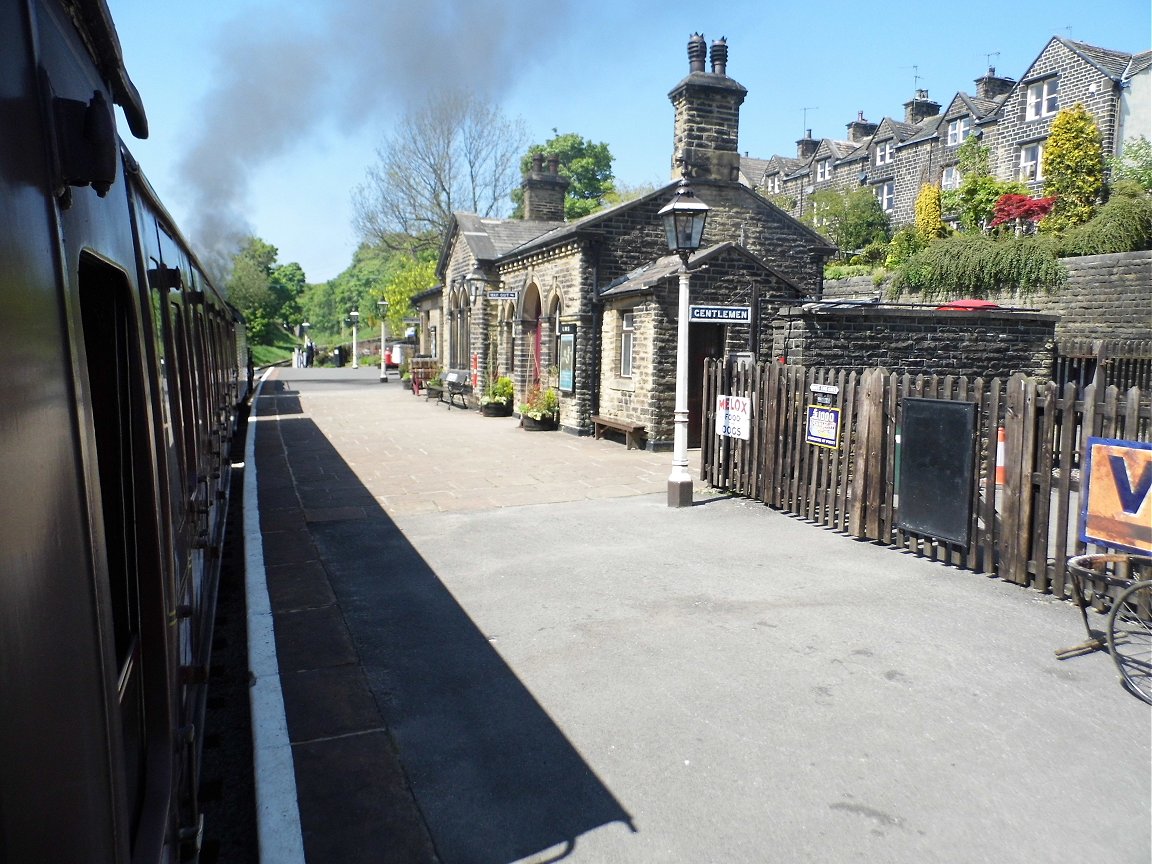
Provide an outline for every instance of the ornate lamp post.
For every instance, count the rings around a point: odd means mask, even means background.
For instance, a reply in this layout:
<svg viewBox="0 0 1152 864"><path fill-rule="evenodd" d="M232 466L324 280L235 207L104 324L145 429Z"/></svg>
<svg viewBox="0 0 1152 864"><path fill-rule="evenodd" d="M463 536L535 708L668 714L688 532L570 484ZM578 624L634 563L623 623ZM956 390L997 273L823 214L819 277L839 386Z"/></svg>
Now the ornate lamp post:
<svg viewBox="0 0 1152 864"><path fill-rule="evenodd" d="M352 362L351 366L354 370L359 368L358 359L358 327L359 311L353 310L349 313L352 329Z"/></svg>
<svg viewBox="0 0 1152 864"><path fill-rule="evenodd" d="M692 478L688 469L687 446L688 405L687 401L689 286L688 258L700 245L709 207L695 196L685 177L680 182L672 200L658 212L664 223L669 250L678 254L681 260L678 276L679 282L674 429L673 467L668 479L668 507L691 506L693 498Z"/></svg>
<svg viewBox="0 0 1152 864"><path fill-rule="evenodd" d="M381 331L380 342L380 383L387 383L389 379L388 374L386 358L386 348L385 344L386 334L386 317L389 305L385 299L378 302Z"/></svg>

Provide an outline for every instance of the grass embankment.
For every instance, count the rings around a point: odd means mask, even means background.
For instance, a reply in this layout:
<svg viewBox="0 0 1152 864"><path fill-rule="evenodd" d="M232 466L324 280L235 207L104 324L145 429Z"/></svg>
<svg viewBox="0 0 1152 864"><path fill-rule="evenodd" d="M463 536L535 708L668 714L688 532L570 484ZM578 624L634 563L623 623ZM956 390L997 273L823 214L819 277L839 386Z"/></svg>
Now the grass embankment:
<svg viewBox="0 0 1152 864"><path fill-rule="evenodd" d="M278 333L273 344L253 344L251 348L254 367L261 367L275 364L287 360L291 360L294 347L299 347L300 343L287 333Z"/></svg>

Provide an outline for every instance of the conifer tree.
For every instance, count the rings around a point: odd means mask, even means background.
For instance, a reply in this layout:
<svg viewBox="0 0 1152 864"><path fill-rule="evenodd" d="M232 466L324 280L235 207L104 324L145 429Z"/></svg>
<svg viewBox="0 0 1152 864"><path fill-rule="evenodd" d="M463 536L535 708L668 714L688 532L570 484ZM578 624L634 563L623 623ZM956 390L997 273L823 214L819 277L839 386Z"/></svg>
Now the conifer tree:
<svg viewBox="0 0 1152 864"><path fill-rule="evenodd" d="M918 194L915 206L915 228L918 238L925 245L932 240L944 236L946 232L942 219L941 188L934 184L924 184Z"/></svg>
<svg viewBox="0 0 1152 864"><path fill-rule="evenodd" d="M1093 119L1082 104L1078 103L1070 108L1062 109L1055 118L1042 157L1045 196L1057 198L1052 213L1040 223L1041 230L1049 232L1060 231L1086 222L1093 216L1104 185L1104 163L1100 132Z"/></svg>

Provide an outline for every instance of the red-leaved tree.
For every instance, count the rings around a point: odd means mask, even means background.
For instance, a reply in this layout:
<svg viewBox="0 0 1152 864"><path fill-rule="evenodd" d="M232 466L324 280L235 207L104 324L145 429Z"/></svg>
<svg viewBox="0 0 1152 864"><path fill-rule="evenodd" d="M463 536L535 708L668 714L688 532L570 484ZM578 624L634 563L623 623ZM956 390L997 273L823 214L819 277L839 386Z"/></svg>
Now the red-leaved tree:
<svg viewBox="0 0 1152 864"><path fill-rule="evenodd" d="M1014 223L1017 235L1024 230L1026 222L1034 227L1037 222L1049 215L1057 201L1057 197L1035 198L1021 194L1005 194L997 200L994 211L994 217L989 227L995 227L1005 224Z"/></svg>

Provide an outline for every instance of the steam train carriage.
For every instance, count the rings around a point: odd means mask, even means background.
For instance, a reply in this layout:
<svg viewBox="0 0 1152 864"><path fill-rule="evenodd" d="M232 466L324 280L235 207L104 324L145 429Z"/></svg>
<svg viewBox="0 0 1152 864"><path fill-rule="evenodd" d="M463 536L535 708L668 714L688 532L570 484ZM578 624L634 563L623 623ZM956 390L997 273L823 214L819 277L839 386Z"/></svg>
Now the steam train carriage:
<svg viewBox="0 0 1152 864"><path fill-rule="evenodd" d="M145 113L121 60L119 43L104 0L4 0L0 5L0 204L4 215L0 241L0 706L0 862L155 862L194 859L201 827L196 794L206 674L229 481L231 431L248 386L242 322L212 286L118 137L113 103L121 105L133 134L147 136Z"/></svg>

